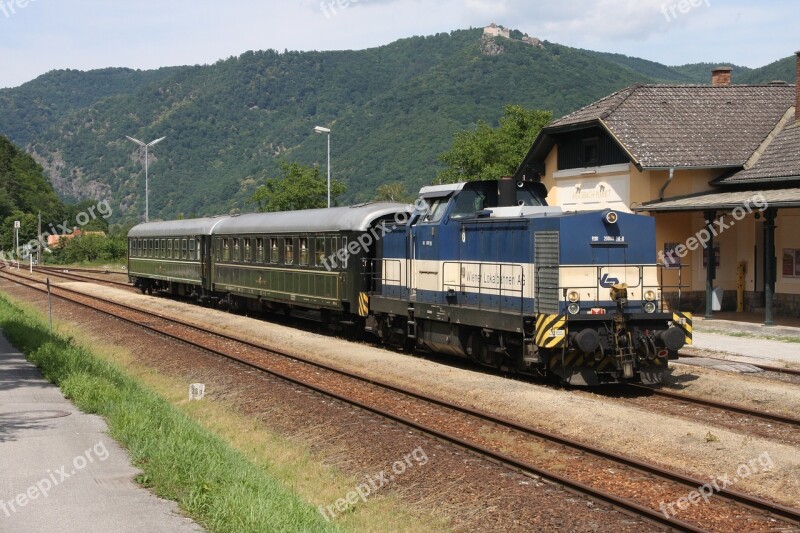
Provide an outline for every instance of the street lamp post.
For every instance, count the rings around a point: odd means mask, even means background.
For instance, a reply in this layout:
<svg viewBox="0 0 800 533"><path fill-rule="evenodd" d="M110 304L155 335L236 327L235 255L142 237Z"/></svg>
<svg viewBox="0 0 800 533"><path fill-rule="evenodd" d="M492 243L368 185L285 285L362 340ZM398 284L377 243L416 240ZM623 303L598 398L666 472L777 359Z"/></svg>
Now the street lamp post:
<svg viewBox="0 0 800 533"><path fill-rule="evenodd" d="M331 181L331 163L330 146L331 138L330 134L331 130L328 128L317 126L314 129L315 132L320 133L327 133L327 207L330 208L331 206L331 193L330 189Z"/></svg>
<svg viewBox="0 0 800 533"><path fill-rule="evenodd" d="M139 140L129 136L125 136L130 140L134 142L140 146L145 148L145 174L146 172L145 181L146 186L145 201L146 204L145 209L145 222L149 222L149 181L148 177L149 163L149 148L165 139L167 137L162 137L149 143L145 143Z"/></svg>

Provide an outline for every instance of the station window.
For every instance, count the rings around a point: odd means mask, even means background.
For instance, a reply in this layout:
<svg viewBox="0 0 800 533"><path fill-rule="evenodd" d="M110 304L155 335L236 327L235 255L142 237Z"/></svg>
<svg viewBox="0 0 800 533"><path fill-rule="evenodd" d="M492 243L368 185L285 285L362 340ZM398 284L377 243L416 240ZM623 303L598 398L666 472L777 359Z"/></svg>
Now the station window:
<svg viewBox="0 0 800 533"><path fill-rule="evenodd" d="M293 239L291 238L284 238L284 252L285 264L294 264L294 257L293 250L294 252Z"/></svg>
<svg viewBox="0 0 800 533"><path fill-rule="evenodd" d="M230 253L230 240L228 239L224 239L223 242L223 256L222 260L225 261L230 261L231 256Z"/></svg>
<svg viewBox="0 0 800 533"><path fill-rule="evenodd" d="M269 238L270 246L270 263L279 263L279 257L278 238Z"/></svg>
<svg viewBox="0 0 800 533"><path fill-rule="evenodd" d="M188 243L189 247L189 260L193 261L197 259L196 254L196 245L197 243L195 239L189 239Z"/></svg>
<svg viewBox="0 0 800 533"><path fill-rule="evenodd" d="M316 246L315 250L316 262L315 264L318 266L323 266L325 258L325 241L324 237L316 237Z"/></svg>
<svg viewBox="0 0 800 533"><path fill-rule="evenodd" d="M309 254L308 245L308 238L302 236L299 240L300 255L299 260L299 265L308 265L308 258Z"/></svg>

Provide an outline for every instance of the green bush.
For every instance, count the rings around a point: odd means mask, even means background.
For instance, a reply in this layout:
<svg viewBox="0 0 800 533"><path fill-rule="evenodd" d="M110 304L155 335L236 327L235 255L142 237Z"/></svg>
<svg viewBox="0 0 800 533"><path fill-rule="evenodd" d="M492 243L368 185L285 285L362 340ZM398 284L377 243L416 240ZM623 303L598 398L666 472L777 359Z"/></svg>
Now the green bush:
<svg viewBox="0 0 800 533"><path fill-rule="evenodd" d="M48 254L47 262L63 264L69 264L100 261L122 261L126 258L127 248L127 242L125 236L103 236L90 234L92 235L80 235L70 239L62 239L58 246L52 248L52 254Z"/></svg>

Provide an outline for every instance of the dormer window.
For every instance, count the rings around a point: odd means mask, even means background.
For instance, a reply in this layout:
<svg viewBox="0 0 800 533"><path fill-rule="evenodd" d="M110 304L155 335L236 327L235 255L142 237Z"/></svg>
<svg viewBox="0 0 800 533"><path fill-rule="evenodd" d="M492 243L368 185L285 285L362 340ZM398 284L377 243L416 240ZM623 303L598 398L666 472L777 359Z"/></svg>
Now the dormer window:
<svg viewBox="0 0 800 533"><path fill-rule="evenodd" d="M599 138L595 137L590 138L581 139L581 151L583 163L585 167L596 166L599 164Z"/></svg>

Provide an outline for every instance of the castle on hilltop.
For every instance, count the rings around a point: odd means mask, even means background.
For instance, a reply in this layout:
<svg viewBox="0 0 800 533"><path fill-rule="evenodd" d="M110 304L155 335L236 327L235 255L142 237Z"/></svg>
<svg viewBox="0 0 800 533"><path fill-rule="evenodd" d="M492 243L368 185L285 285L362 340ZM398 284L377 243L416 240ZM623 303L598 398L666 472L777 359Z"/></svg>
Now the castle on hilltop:
<svg viewBox="0 0 800 533"><path fill-rule="evenodd" d="M503 53L504 47L493 39L497 37L502 37L511 40L516 40L511 37L511 30L495 23L492 23L484 28L482 43L482 53L490 55L497 55ZM535 37L531 37L525 34L521 37L520 41L535 47L544 48L542 41Z"/></svg>
<svg viewBox="0 0 800 533"><path fill-rule="evenodd" d="M494 23L492 23L484 28L484 36L491 37L503 37L510 40L510 30Z"/></svg>

